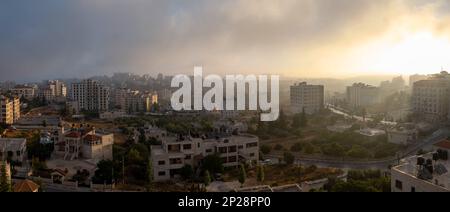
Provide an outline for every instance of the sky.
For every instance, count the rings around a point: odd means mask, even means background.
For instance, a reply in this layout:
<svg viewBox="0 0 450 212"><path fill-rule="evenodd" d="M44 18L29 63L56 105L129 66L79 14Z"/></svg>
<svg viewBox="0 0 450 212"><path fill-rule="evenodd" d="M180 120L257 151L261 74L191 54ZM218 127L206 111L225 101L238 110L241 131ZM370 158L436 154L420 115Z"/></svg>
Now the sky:
<svg viewBox="0 0 450 212"><path fill-rule="evenodd" d="M0 81L11 80L37 80L57 78L88 77L95 75L110 75L117 72L126 72L155 75L161 73L168 75L186 73L193 73L193 66L203 66L205 74L277 74L289 77L329 77L340 78L365 75L388 74L392 75L427 74L439 72L443 68L450 68L450 1L442 0L246 0L41 0L1 0L0 5Z"/></svg>

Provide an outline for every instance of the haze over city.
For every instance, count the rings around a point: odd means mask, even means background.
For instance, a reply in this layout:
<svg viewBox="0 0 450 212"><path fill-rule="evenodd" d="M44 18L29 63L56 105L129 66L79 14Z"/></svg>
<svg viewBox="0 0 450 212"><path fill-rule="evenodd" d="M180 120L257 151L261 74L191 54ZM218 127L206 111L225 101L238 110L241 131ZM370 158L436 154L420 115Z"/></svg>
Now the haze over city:
<svg viewBox="0 0 450 212"><path fill-rule="evenodd" d="M24 1L9 0L0 2L0 22L2 27L0 35L0 69L1 81L9 80L30 81L52 78L87 77L123 72L155 75L159 73L169 74L192 73L193 65L204 65L205 72L223 74L246 73L260 74L265 73L279 74L288 77L325 77L342 78L375 74L388 75L431 74L450 67L449 57L450 53L449 28L450 2L442 0L383 0L379 1L361 0L286 0L282 1L262 0L231 1L201 0L188 1L98 0L63 1L56 0Z"/></svg>

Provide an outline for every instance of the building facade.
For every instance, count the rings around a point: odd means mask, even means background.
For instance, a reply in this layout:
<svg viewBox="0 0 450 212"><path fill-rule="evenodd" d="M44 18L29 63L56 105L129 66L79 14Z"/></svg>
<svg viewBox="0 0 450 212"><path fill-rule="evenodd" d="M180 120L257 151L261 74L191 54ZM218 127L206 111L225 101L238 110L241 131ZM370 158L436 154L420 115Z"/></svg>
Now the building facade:
<svg viewBox="0 0 450 212"><path fill-rule="evenodd" d="M11 161L24 162L26 158L27 151L26 144L27 140L24 138L0 138L0 161L9 160Z"/></svg>
<svg viewBox="0 0 450 212"><path fill-rule="evenodd" d="M72 104L77 104L77 109L81 111L84 110L94 112L103 112L109 110L110 94L109 89L98 82L93 80L88 79L81 82L72 84Z"/></svg>
<svg viewBox="0 0 450 212"><path fill-rule="evenodd" d="M18 85L11 89L12 93L20 98L22 98L22 97L28 100L31 100L36 97L36 90L34 87L22 85Z"/></svg>
<svg viewBox="0 0 450 212"><path fill-rule="evenodd" d="M0 113L0 123L7 124L12 124L17 121L19 120L21 112L20 107L20 101L19 97L9 97L0 95L0 104L1 108Z"/></svg>
<svg viewBox="0 0 450 212"><path fill-rule="evenodd" d="M222 160L224 167L235 167L242 163L250 163L254 164L258 162L259 158L259 140L256 136L248 135L237 135L211 139L195 138L189 137L182 139L171 137L166 137L162 138L162 146L151 146L151 155L153 166L153 175L155 181L167 181L179 175L180 169L186 165L189 165L195 168L200 166L203 158L209 155L218 154Z"/></svg>
<svg viewBox="0 0 450 212"><path fill-rule="evenodd" d="M380 98L379 97L379 88L361 83L356 83L351 86L349 86L348 85L346 95L347 93L347 97L346 99L349 107L353 109L369 106L374 104L379 103Z"/></svg>
<svg viewBox="0 0 450 212"><path fill-rule="evenodd" d="M416 117L422 118L430 122L439 122L444 121L448 118L449 110L450 80L434 78L434 79L423 80L414 83L413 88L411 101L413 113L417 115Z"/></svg>
<svg viewBox="0 0 450 212"><path fill-rule="evenodd" d="M320 85L309 85L305 82L301 82L303 83L296 84L290 87L290 97L292 112L295 113L300 113L304 110L308 114L313 114L318 112L323 109L324 105L324 86Z"/></svg>

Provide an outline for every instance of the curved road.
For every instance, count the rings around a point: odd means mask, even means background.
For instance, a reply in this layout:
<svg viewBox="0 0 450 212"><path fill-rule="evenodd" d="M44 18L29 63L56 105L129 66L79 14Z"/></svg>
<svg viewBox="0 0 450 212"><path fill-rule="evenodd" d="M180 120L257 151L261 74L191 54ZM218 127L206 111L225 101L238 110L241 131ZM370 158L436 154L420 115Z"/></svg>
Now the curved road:
<svg viewBox="0 0 450 212"><path fill-rule="evenodd" d="M399 160L394 158L382 160L366 161L356 161L338 160L322 159L312 158L308 158L296 156L295 164L310 165L315 165L321 167L345 168L352 169L388 169L389 165L398 164ZM399 153L400 158L407 157L416 154L419 150L423 148L434 144L438 142L443 139L445 139L450 136L450 131L447 129L439 129L430 136L415 144L409 147L404 151ZM282 155L277 155L271 154L266 156L266 158L282 158Z"/></svg>

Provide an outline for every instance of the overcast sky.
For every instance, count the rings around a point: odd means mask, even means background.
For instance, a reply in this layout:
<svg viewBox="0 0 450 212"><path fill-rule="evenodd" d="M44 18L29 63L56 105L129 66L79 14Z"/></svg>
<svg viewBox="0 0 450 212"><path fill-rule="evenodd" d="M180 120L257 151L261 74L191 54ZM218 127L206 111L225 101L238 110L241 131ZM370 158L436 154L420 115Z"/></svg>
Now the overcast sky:
<svg viewBox="0 0 450 212"><path fill-rule="evenodd" d="M1 0L0 5L0 80L38 80L50 78L85 77L122 72L131 72L139 74L163 74L193 73L193 65L203 65L206 73L232 74L237 73L269 73L299 77L342 77L383 73L393 74L430 73L439 71L441 66L450 68L450 45L448 41L450 34L450 1L426 0L137 0Z"/></svg>

